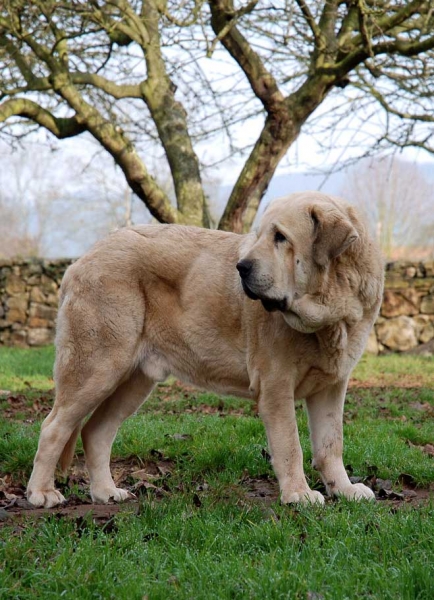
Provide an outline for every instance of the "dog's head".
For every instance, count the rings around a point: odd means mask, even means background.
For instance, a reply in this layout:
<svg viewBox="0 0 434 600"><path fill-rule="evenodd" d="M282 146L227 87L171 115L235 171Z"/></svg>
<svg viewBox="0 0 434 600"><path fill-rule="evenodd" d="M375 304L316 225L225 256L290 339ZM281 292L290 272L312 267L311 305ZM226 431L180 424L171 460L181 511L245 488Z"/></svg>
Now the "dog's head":
<svg viewBox="0 0 434 600"><path fill-rule="evenodd" d="M245 294L252 299L261 301L267 311L278 310L284 314L290 311L293 301L308 293L315 293L334 259L345 252L359 237L353 222L350 217L351 209L344 202L317 192L306 192L293 194L275 201L266 209L251 245L244 250L237 265Z"/></svg>

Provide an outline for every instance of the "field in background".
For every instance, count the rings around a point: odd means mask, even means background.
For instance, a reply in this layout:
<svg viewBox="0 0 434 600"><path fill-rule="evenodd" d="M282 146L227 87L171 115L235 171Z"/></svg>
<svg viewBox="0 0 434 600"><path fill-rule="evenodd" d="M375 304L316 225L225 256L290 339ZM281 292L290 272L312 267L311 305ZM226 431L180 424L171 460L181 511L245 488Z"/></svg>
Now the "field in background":
<svg viewBox="0 0 434 600"><path fill-rule="evenodd" d="M67 507L48 511L29 510L24 497L24 484L30 472L41 421L48 412L53 396L52 366L53 348L26 350L0 348L0 356L0 454L0 550L0 598L105 598L151 599L300 598L312 600L326 598L432 598L434 575L434 365L432 359L400 356L364 357L353 375L345 411L345 463L355 481L364 480L375 489L379 502L357 504L343 500L327 502L325 508L280 506L276 482L269 462L264 429L250 402L202 392L172 381L158 387L149 401L121 428L113 449L113 472L117 483L132 490L139 499L121 506L91 506L80 444L69 478L57 482L69 499ZM313 487L323 487L311 466L306 418L300 402L297 411L307 474Z"/></svg>

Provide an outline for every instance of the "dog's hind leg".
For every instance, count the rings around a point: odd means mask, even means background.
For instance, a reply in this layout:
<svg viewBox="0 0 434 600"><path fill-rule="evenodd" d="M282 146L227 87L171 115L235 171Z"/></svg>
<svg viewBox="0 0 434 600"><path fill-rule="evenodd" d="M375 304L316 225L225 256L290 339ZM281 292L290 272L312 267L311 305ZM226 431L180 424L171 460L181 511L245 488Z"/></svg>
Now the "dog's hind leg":
<svg viewBox="0 0 434 600"><path fill-rule="evenodd" d="M82 437L86 459L86 463L90 478L90 491L93 502L98 503L106 503L111 499L118 501L123 501L131 495L125 490L116 487L110 472L110 458L111 448L118 429L124 420L137 410L153 389L155 382L150 379L139 370L136 370L129 379L120 385L94 412L82 430Z"/></svg>
<svg viewBox="0 0 434 600"><path fill-rule="evenodd" d="M77 403L65 404L62 400L62 393L56 395L56 399L53 409L43 423L37 451L33 465L33 470L27 488L27 498L32 505L48 508L65 501L61 493L54 488L54 473L61 454L71 436L87 414L105 399L106 393L101 391L97 395L90 398L88 403ZM86 395L91 390L85 385L80 394Z"/></svg>
<svg viewBox="0 0 434 600"><path fill-rule="evenodd" d="M27 487L27 497L30 503L38 507L51 507L64 501L63 496L54 487L54 473L61 454L74 431L85 417L110 395L119 383L119 378L112 366L104 365L95 370L92 375L79 386L79 382L74 386L63 386L62 382L58 382L55 403L51 412L42 425L38 448L34 461L33 471Z"/></svg>

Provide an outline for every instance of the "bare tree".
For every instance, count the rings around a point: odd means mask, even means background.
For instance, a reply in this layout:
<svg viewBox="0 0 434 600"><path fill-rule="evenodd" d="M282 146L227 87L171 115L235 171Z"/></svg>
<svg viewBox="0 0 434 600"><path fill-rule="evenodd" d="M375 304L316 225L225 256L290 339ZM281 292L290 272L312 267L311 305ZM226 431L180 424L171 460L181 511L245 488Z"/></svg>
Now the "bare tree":
<svg viewBox="0 0 434 600"><path fill-rule="evenodd" d="M39 254L39 248L38 241L28 227L29 219L27 211L22 215L22 206L14 204L11 205L5 198L0 196L0 258L8 258L18 256L23 256L27 257L34 256Z"/></svg>
<svg viewBox="0 0 434 600"><path fill-rule="evenodd" d="M29 145L24 149L11 154L9 148L0 153L0 257L25 256L58 256L62 251L74 255L85 250L95 241L115 228L131 224L133 219L133 203L131 190L120 173L113 169L102 169L101 160L88 161L83 158L64 155L60 158L45 148ZM141 201L136 201L134 216L142 222L151 218Z"/></svg>
<svg viewBox="0 0 434 600"><path fill-rule="evenodd" d="M21 152L11 155L0 155L0 162L2 166L0 170L0 256L4 257L21 256L36 256L42 253L45 249L47 217L51 201L54 195L55 182L44 177L43 163L40 156L30 152Z"/></svg>
<svg viewBox="0 0 434 600"><path fill-rule="evenodd" d="M363 209L368 217L372 232L377 237L385 257L389 259L395 258L400 249L406 248L406 256L411 255L413 248L434 252L434 215L433 211L434 197L432 186L427 180L422 170L416 165L392 156L374 160L367 159L349 171L342 191L343 195Z"/></svg>
<svg viewBox="0 0 434 600"><path fill-rule="evenodd" d="M410 136L407 126L406 142L429 147L429 131L421 142L417 128L433 101L432 77L434 38L434 14L430 0L325 0L246 1L236 5L233 0L193 0L182 2L155 0L4 0L0 13L0 64L2 71L0 117L6 136L23 136L22 120L49 131L60 140L82 134L91 135L112 157L123 172L130 187L160 222L210 225L198 153L201 142L214 140L217 132L224 131L231 153L243 150L238 141L239 126L245 128L260 117L263 123L231 194L218 227L239 232L250 225L275 169L306 123L315 123L315 112L321 105L329 107L333 127L360 108L367 120L374 104L380 102L388 117L378 143L401 143L408 122L413 132ZM161 188L143 159L157 144L162 148L173 178L174 200ZM420 113L406 113L408 101L418 100Z"/></svg>

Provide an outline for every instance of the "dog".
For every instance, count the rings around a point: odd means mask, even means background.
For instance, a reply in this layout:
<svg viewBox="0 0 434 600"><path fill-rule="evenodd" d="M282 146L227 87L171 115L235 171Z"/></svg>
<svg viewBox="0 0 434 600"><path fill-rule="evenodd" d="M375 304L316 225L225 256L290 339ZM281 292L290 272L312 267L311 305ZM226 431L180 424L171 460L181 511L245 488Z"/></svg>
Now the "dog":
<svg viewBox="0 0 434 600"><path fill-rule="evenodd" d="M54 487L54 474L58 461L64 473L72 462L76 441L81 431L93 502L122 501L129 497L128 491L116 487L110 473L110 449L120 424L137 410L155 386L171 374L184 381L212 391L246 397L256 401L265 427L282 503L324 503L324 495L308 487L304 472L294 405L295 398L306 400L315 469L320 473L328 494L357 500L374 498L373 492L362 483L351 484L343 465L343 407L350 373L360 357L380 307L383 287L383 265L378 247L370 235L365 221L355 208L340 199L316 192L303 192L278 199L267 207L256 231L243 235L178 225L144 225L116 230L68 268L62 281L56 336L56 357L54 373L56 392L54 407L43 423L27 494L31 505L49 507L64 502L64 497Z"/></svg>

